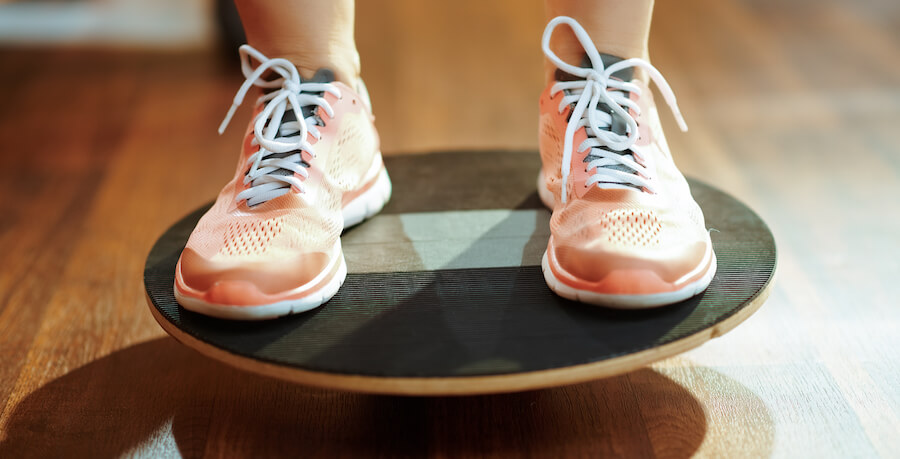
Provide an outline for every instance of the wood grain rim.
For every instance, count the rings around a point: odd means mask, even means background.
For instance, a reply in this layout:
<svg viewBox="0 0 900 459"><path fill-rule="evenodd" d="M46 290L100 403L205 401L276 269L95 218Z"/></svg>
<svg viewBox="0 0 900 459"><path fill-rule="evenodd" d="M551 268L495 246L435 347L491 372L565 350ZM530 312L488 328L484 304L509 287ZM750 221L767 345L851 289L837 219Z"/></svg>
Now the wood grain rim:
<svg viewBox="0 0 900 459"><path fill-rule="evenodd" d="M148 294L145 295L152 314L163 329L179 342L209 357L242 370L301 384L323 388L373 394L415 396L454 396L517 392L574 384L624 374L650 364L695 348L712 339L729 332L757 311L769 296L777 270L776 268L766 285L743 307L727 318L710 327L688 336L659 346L597 362L547 370L484 376L436 377L381 377L318 372L284 366L235 354L200 340L183 331L167 320L153 304Z"/></svg>

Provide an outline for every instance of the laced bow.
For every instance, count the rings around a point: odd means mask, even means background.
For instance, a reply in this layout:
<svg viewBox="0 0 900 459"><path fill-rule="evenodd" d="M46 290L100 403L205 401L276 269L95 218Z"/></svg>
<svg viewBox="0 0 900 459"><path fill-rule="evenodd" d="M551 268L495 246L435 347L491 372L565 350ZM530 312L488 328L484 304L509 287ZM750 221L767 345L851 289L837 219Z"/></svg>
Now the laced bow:
<svg viewBox="0 0 900 459"><path fill-rule="evenodd" d="M598 51L587 33L579 23L570 17L560 16L550 21L544 32L542 40L543 51L547 58L561 70L580 79L575 81L557 82L551 89L551 95L568 89L567 95L562 98L558 109L561 114L566 107L575 102L565 133L561 171L561 202L567 202L567 184L574 147L574 134L579 127L585 127L588 138L577 147L579 153L589 149L592 160L586 166L588 171L594 168L595 172L586 182L586 186L596 185L605 188L626 188L637 187L656 192L649 168L621 153L629 149L647 165L650 161L635 144L639 136L637 123L627 110L632 109L640 116L640 106L628 97L628 93L642 94L639 86L612 78L613 74L629 67L644 69L659 89L665 100L671 108L682 131L687 131L687 126L678 108L674 94L661 73L645 60L635 58L619 61L605 68ZM561 24L566 24L571 28L587 55L591 64L589 68L578 67L564 62L550 48L550 40L554 31ZM611 131L614 115L626 122L627 128L624 135ZM600 104L605 104L613 114L600 110ZM637 173L631 173L620 170L623 165Z"/></svg>
<svg viewBox="0 0 900 459"><path fill-rule="evenodd" d="M232 105L218 129L220 135L224 132L236 110L242 103L249 90L254 86L266 89L278 89L266 93L257 100L257 104L267 103L260 114L255 118L253 128L254 138L250 144L261 147L245 163L249 168L244 178L244 184L252 185L238 194L236 201L247 200L248 205L253 206L287 193L294 187L303 192L302 180L296 174L308 179L307 164L303 160L301 151L305 151L314 159L315 154L308 139L309 134L318 140L322 136L316 127L319 122L313 109L313 114L303 120L304 107L315 106L322 107L329 117L335 116L332 107L320 94L327 92L341 98L341 92L332 84L324 83L302 82L297 69L291 61L281 58L270 59L249 45L242 45L239 49L242 71L246 79L236 94ZM276 74L276 78L269 80L263 79L262 75L270 70ZM284 121L285 115L290 109L297 121ZM253 69L251 58L260 63Z"/></svg>

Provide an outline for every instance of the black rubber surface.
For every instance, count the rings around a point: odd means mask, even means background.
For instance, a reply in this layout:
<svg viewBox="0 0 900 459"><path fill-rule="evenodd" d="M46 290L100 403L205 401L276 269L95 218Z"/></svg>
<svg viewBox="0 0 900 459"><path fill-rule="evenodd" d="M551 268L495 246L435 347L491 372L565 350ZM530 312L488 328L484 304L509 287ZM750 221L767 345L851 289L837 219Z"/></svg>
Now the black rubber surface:
<svg viewBox="0 0 900 459"><path fill-rule="evenodd" d="M773 277L776 259L774 240L767 226L755 213L731 196L693 180L692 192L703 209L718 258L718 271L707 292L677 305L646 311L617 311L579 304L555 296L546 285L539 266L466 269L395 273L351 274L333 300L314 311L264 322L240 322L215 319L184 310L176 302L172 293L175 264L190 232L205 209L200 209L173 225L157 242L147 259L144 277L149 298L165 319L193 337L235 354L310 371L389 377L442 377L503 374L559 368L601 361L665 344L714 326L747 305ZM537 153L471 152L393 157L386 160L394 185L394 196L384 213L401 213L508 208L532 209L541 207L533 187L539 165Z"/></svg>

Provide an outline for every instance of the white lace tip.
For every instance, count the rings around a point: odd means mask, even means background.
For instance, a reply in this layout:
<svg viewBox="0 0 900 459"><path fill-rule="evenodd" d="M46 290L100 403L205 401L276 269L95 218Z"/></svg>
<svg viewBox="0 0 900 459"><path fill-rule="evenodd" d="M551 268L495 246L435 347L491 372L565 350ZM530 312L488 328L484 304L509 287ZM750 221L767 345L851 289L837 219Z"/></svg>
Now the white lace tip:
<svg viewBox="0 0 900 459"><path fill-rule="evenodd" d="M232 105L226 115L219 127L218 132L220 135L223 134L231 120L238 107L238 104L232 104Z"/></svg>
<svg viewBox="0 0 900 459"><path fill-rule="evenodd" d="M686 132L688 131L688 127L686 123L682 117L678 116L676 119L677 122L679 127L682 132Z"/></svg>

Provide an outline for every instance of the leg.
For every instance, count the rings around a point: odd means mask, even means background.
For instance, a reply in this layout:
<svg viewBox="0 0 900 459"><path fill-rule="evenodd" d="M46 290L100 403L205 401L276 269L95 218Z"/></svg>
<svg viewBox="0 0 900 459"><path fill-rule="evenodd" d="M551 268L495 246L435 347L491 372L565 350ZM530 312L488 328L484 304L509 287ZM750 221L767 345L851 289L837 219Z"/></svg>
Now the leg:
<svg viewBox="0 0 900 459"><path fill-rule="evenodd" d="M638 57L649 61L648 40L654 0L545 0L545 10L548 19L562 15L571 17L578 21L593 39L599 52L626 58ZM573 34L561 32L553 36L551 45L555 51L563 60L577 65L585 52ZM552 81L555 68L551 63L545 62L547 82Z"/></svg>
<svg viewBox="0 0 900 459"><path fill-rule="evenodd" d="M334 71L338 80L353 88L360 75L360 62L354 39L354 0L300 1L268 0L235 0L249 44L271 58L282 57L292 61L304 77L309 78L320 68L328 68Z"/></svg>

